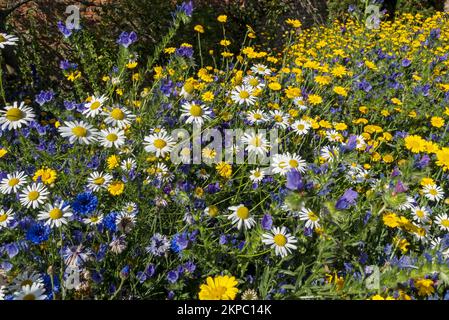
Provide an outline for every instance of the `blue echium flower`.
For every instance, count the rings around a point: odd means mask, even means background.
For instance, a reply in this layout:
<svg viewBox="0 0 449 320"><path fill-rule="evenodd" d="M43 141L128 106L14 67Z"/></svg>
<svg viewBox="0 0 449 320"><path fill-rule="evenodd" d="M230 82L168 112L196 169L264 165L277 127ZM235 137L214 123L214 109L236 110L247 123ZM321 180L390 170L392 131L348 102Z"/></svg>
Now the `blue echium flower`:
<svg viewBox="0 0 449 320"><path fill-rule="evenodd" d="M350 188L351 189L346 190L344 194L338 199L335 207L339 210L343 210L348 209L348 208L356 203L356 200L358 196L358 193Z"/></svg>
<svg viewBox="0 0 449 320"><path fill-rule="evenodd" d="M96 210L98 203L98 198L93 194L89 192L83 192L85 193L78 194L72 203L71 206L74 212L79 214L86 215L91 213Z"/></svg>
<svg viewBox="0 0 449 320"><path fill-rule="evenodd" d="M26 234L26 239L37 245L48 240L49 238L50 233L51 229L47 226L43 224L39 223L34 223L28 230Z"/></svg>
<svg viewBox="0 0 449 320"><path fill-rule="evenodd" d="M287 174L287 179L286 188L287 188L291 190L302 190L304 186L304 185L301 174L296 170L292 169L294 170L290 170Z"/></svg>
<svg viewBox="0 0 449 320"><path fill-rule="evenodd" d="M191 1L187 2L184 2L180 5L177 6L176 11L178 13L184 13L186 16L191 17L193 12L193 2Z"/></svg>
<svg viewBox="0 0 449 320"><path fill-rule="evenodd" d="M177 270L172 270L167 273L167 280L171 283L176 283L179 277L179 274Z"/></svg>
<svg viewBox="0 0 449 320"><path fill-rule="evenodd" d="M175 253L179 253L188 247L189 243L189 240L188 233L183 232L185 233L177 234L175 234L172 239L171 244L171 248Z"/></svg>
<svg viewBox="0 0 449 320"><path fill-rule="evenodd" d="M272 216L268 214L265 214L262 219L261 224L263 229L266 230L270 230L272 228L273 222Z"/></svg>
<svg viewBox="0 0 449 320"><path fill-rule="evenodd" d="M54 94L52 91L42 91L36 96L35 100L40 106L44 105L44 104L53 100Z"/></svg>
<svg viewBox="0 0 449 320"><path fill-rule="evenodd" d="M127 48L132 44L137 41L137 34L133 31L129 33L125 31L123 31L120 35L118 39L117 38L117 43L122 46L126 48Z"/></svg>
<svg viewBox="0 0 449 320"><path fill-rule="evenodd" d="M176 49L176 55L187 58L191 58L193 55L193 47L189 46L182 45L182 46Z"/></svg>

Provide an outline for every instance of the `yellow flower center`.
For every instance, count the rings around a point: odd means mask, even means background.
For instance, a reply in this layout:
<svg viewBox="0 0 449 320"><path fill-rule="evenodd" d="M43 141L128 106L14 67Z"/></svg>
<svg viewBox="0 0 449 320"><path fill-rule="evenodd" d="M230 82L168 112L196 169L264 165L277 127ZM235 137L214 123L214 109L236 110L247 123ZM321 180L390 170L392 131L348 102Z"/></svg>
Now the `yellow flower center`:
<svg viewBox="0 0 449 320"><path fill-rule="evenodd" d="M252 140L252 144L256 147L260 147L262 144L261 140L259 136L255 136Z"/></svg>
<svg viewBox="0 0 449 320"><path fill-rule="evenodd" d="M257 113L253 115L254 119L258 120L262 119L262 115Z"/></svg>
<svg viewBox="0 0 449 320"><path fill-rule="evenodd" d="M9 186L12 187L16 186L20 181L18 178L13 178L9 180L8 183Z"/></svg>
<svg viewBox="0 0 449 320"><path fill-rule="evenodd" d="M2 35L0 35L0 43L6 42L6 38Z"/></svg>
<svg viewBox="0 0 449 320"><path fill-rule="evenodd" d="M285 246L287 242L287 238L283 235L282 234L278 234L274 236L274 242L277 246L281 246L281 247Z"/></svg>
<svg viewBox="0 0 449 320"><path fill-rule="evenodd" d="M239 208L238 208L236 212L237 215L240 219L245 220L249 218L249 211L247 207L243 206Z"/></svg>
<svg viewBox="0 0 449 320"><path fill-rule="evenodd" d="M32 280L28 279L24 280L20 283L21 288L22 287L27 285L31 286L33 284Z"/></svg>
<svg viewBox="0 0 449 320"><path fill-rule="evenodd" d="M90 109L93 110L94 110L98 109L101 105L102 104L98 101L93 102L90 106Z"/></svg>
<svg viewBox="0 0 449 320"><path fill-rule="evenodd" d="M21 120L24 116L23 112L18 108L10 108L6 113L6 119L10 121L17 121Z"/></svg>
<svg viewBox="0 0 449 320"><path fill-rule="evenodd" d="M221 299L226 292L227 290L227 288L222 286L218 286L214 288L211 293L211 298L215 300L221 300Z"/></svg>
<svg viewBox="0 0 449 320"><path fill-rule="evenodd" d="M62 218L63 214L63 212L62 210L58 208L53 208L55 209L50 210L49 215L50 218L54 220L56 220Z"/></svg>
<svg viewBox="0 0 449 320"><path fill-rule="evenodd" d="M441 221L441 225L447 228L449 228L449 221L448 219L444 219Z"/></svg>
<svg viewBox="0 0 449 320"><path fill-rule="evenodd" d="M289 162L290 167L295 168L297 168L299 164L297 160L293 159L292 158Z"/></svg>
<svg viewBox="0 0 449 320"><path fill-rule="evenodd" d="M314 222L318 220L318 216L313 212L309 212L308 215L309 219Z"/></svg>
<svg viewBox="0 0 449 320"><path fill-rule="evenodd" d="M436 189L430 189L429 192L431 195L436 196L438 193Z"/></svg>
<svg viewBox="0 0 449 320"><path fill-rule="evenodd" d="M125 118L125 114L121 109L117 108L116 108L112 110L110 114L113 119L118 120L123 120Z"/></svg>
<svg viewBox="0 0 449 320"><path fill-rule="evenodd" d="M101 177L99 177L95 179L94 178L93 183L97 185L101 185L105 182L105 178Z"/></svg>
<svg viewBox="0 0 449 320"><path fill-rule="evenodd" d="M200 117L203 113L203 111L201 107L197 105L192 105L190 109L190 114L195 117Z"/></svg>
<svg viewBox="0 0 449 320"><path fill-rule="evenodd" d="M77 126L72 129L72 133L77 137L86 137L87 135L87 129L83 127Z"/></svg>
<svg viewBox="0 0 449 320"><path fill-rule="evenodd" d="M254 172L254 176L257 178L258 178L262 175L261 174L259 171L255 171L257 172Z"/></svg>
<svg viewBox="0 0 449 320"><path fill-rule="evenodd" d="M250 96L249 92L248 92L244 90L239 93L239 97L242 99L248 99Z"/></svg>
<svg viewBox="0 0 449 320"><path fill-rule="evenodd" d="M38 199L40 194L38 191L31 191L30 193L29 191L28 198L30 201L34 201Z"/></svg>
<svg viewBox="0 0 449 320"><path fill-rule="evenodd" d="M155 139L153 145L158 149L163 149L167 144L167 142L162 139Z"/></svg>
<svg viewBox="0 0 449 320"><path fill-rule="evenodd" d="M417 210L416 212L416 216L420 218L423 218L424 216L424 212L421 210Z"/></svg>
<svg viewBox="0 0 449 320"><path fill-rule="evenodd" d="M117 134L111 133L107 135L106 138L108 141L113 142L117 141L118 139L118 138Z"/></svg>
<svg viewBox="0 0 449 320"><path fill-rule="evenodd" d="M92 216L90 219L91 222L93 223L98 222L99 218L98 216Z"/></svg>
<svg viewBox="0 0 449 320"><path fill-rule="evenodd" d="M34 294L28 294L24 296L23 299L24 300L35 300L36 298Z"/></svg>
<svg viewBox="0 0 449 320"><path fill-rule="evenodd" d="M0 216L0 223L5 222L7 220L8 216L7 214L3 214L1 215Z"/></svg>
<svg viewBox="0 0 449 320"><path fill-rule="evenodd" d="M283 120L282 116L280 115L275 115L274 118L275 121L278 122L282 122Z"/></svg>
<svg viewBox="0 0 449 320"><path fill-rule="evenodd" d="M297 127L298 130L302 130L306 127L302 124L298 124Z"/></svg>
<svg viewBox="0 0 449 320"><path fill-rule="evenodd" d="M258 79L256 78L252 78L249 82L250 85L254 87L258 85L259 83Z"/></svg>

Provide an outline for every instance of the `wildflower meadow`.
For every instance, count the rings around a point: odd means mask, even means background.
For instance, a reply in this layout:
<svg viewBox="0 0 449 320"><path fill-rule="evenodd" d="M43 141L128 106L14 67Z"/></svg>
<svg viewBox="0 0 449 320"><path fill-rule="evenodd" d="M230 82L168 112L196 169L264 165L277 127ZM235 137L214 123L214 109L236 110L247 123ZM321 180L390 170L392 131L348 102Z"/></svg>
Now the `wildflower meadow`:
<svg viewBox="0 0 449 320"><path fill-rule="evenodd" d="M203 41L209 27L194 21L194 2L182 2L174 10L167 31L151 54L143 54L137 45L145 35L130 29L117 33L108 48L100 52L92 43L92 36L77 17L52 23L65 47L56 72L62 80L32 94L21 89L32 87L32 78L8 83L3 58L0 90L0 300L132 300L136 299L219 300L345 299L364 300L420 300L449 298L449 58L449 20L443 11L428 15L405 13L388 20L374 16L362 19L349 15L344 19L306 27L295 15L283 20L279 36L280 46L268 48L256 43L259 31L247 25L239 44L226 33L232 21L218 11L211 21L221 32L219 43ZM7 49L18 53L24 44L19 31L9 30L0 32L0 57ZM196 34L189 42L175 43L174 38L181 26L187 26Z"/></svg>

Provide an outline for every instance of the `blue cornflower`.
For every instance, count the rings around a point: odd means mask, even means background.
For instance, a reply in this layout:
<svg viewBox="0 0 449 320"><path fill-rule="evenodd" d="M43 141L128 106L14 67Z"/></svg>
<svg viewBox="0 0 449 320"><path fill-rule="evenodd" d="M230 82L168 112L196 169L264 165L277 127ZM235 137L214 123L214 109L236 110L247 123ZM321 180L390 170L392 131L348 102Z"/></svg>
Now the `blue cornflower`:
<svg viewBox="0 0 449 320"><path fill-rule="evenodd" d="M273 224L273 220L271 215L267 214L265 214L262 219L261 224L263 229L266 230L270 230Z"/></svg>
<svg viewBox="0 0 449 320"><path fill-rule="evenodd" d="M39 223L34 223L28 230L26 234L26 239L34 244L40 244L43 242L48 240L50 233L51 229L49 227Z"/></svg>
<svg viewBox="0 0 449 320"><path fill-rule="evenodd" d="M193 55L193 47L189 46L182 46L177 49L176 50L176 55L187 58L191 58Z"/></svg>
<svg viewBox="0 0 449 320"><path fill-rule="evenodd" d="M192 1L188 1L190 2L184 2L180 5L177 6L176 11L176 12L180 13L184 13L186 16L191 17L193 12L193 5Z"/></svg>
<svg viewBox="0 0 449 320"><path fill-rule="evenodd" d="M148 252L156 256L161 256L165 254L169 248L170 247L170 243L166 236L165 236L158 233L154 234L150 240L150 245L146 248L147 252Z"/></svg>
<svg viewBox="0 0 449 320"><path fill-rule="evenodd" d="M171 248L175 253L179 253L188 247L189 243L188 233L182 233L180 234L175 234L171 242Z"/></svg>
<svg viewBox="0 0 449 320"><path fill-rule="evenodd" d="M73 202L71 206L75 213L86 215L96 210L98 203L98 199L96 196L89 192L83 192L85 193L78 194Z"/></svg>
<svg viewBox="0 0 449 320"><path fill-rule="evenodd" d="M304 185L301 174L297 170L293 169L294 170L290 170L287 174L287 179L286 188L287 188L291 190L299 190L303 189Z"/></svg>

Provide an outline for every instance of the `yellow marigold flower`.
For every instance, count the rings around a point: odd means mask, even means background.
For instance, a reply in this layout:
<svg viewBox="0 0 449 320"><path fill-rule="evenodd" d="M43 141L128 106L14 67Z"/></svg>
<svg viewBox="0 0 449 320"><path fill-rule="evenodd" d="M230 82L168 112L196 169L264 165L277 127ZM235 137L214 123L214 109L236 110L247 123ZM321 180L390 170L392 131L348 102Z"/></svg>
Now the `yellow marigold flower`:
<svg viewBox="0 0 449 320"><path fill-rule="evenodd" d="M208 91L204 93L203 92L202 97L203 101L208 102L210 102L214 100L214 94L210 91Z"/></svg>
<svg viewBox="0 0 449 320"><path fill-rule="evenodd" d="M331 71L331 74L338 78L342 78L344 76L348 74L346 67L341 65L337 65L333 67Z"/></svg>
<svg viewBox="0 0 449 320"><path fill-rule="evenodd" d="M312 95L309 95L308 99L309 103L311 103L313 105L317 105L323 102L323 100L320 96L315 94L310 94Z"/></svg>
<svg viewBox="0 0 449 320"><path fill-rule="evenodd" d="M327 85L331 82L331 78L328 76L316 76L314 79L315 82L321 86Z"/></svg>
<svg viewBox="0 0 449 320"><path fill-rule="evenodd" d="M102 81L105 82L109 81L110 79L110 77L105 75L105 76L102 77Z"/></svg>
<svg viewBox="0 0 449 320"><path fill-rule="evenodd" d="M419 279L414 281L415 286L418 290L418 295L423 296L428 296L432 294L435 290L433 286L433 280L429 279Z"/></svg>
<svg viewBox="0 0 449 320"><path fill-rule="evenodd" d="M342 123L338 123L334 125L334 128L338 131L342 131L347 129L348 127L345 123L341 122Z"/></svg>
<svg viewBox="0 0 449 320"><path fill-rule="evenodd" d="M409 245L410 247L410 243L405 239L401 239L397 237L396 236L393 240L395 244L402 252L404 255L408 250Z"/></svg>
<svg viewBox="0 0 449 320"><path fill-rule="evenodd" d="M132 76L132 80L134 81L138 81L140 78L140 74L138 73L134 73Z"/></svg>
<svg viewBox="0 0 449 320"><path fill-rule="evenodd" d="M300 88L293 87L289 86L286 90L285 88L285 93L288 99L293 99L300 96L301 95L301 91Z"/></svg>
<svg viewBox="0 0 449 320"><path fill-rule="evenodd" d="M233 56L234 54L230 52L226 51L224 52L221 53L221 54L224 58L228 58Z"/></svg>
<svg viewBox="0 0 449 320"><path fill-rule="evenodd" d="M176 48L174 47L167 47L169 48L166 48L165 47L164 52L168 54L172 54L176 52Z"/></svg>
<svg viewBox="0 0 449 320"><path fill-rule="evenodd" d="M388 110L384 109L381 111L381 114L385 117L389 116L390 114L390 112Z"/></svg>
<svg viewBox="0 0 449 320"><path fill-rule="evenodd" d="M275 91L277 91L281 90L282 86L277 82L272 82L271 83L270 82L268 86L271 90Z"/></svg>
<svg viewBox="0 0 449 320"><path fill-rule="evenodd" d="M231 177L232 173L232 167L230 164L223 162L219 162L216 167L216 169L218 173L221 177L227 178Z"/></svg>
<svg viewBox="0 0 449 320"><path fill-rule="evenodd" d="M220 41L220 45L223 46L227 47L228 46L231 44L231 41L227 40L228 39L224 39Z"/></svg>
<svg viewBox="0 0 449 320"><path fill-rule="evenodd" d="M330 122L326 120L321 120L320 122L319 120L319 125L324 128L328 129L332 128L332 126Z"/></svg>
<svg viewBox="0 0 449 320"><path fill-rule="evenodd" d="M238 288L237 287L238 283L235 278L226 275L224 276L216 276L215 278L207 277L206 284L200 285L199 300L234 300L238 292Z"/></svg>
<svg viewBox="0 0 449 320"><path fill-rule="evenodd" d="M399 220L396 214L394 213L388 213L383 216L383 221L385 225L391 228L396 228L400 225Z"/></svg>
<svg viewBox="0 0 449 320"><path fill-rule="evenodd" d="M443 167L443 170L446 171L449 169L449 148L445 147L436 152L436 155L437 159L436 164L441 167Z"/></svg>
<svg viewBox="0 0 449 320"><path fill-rule="evenodd" d="M377 294L373 296L372 295L371 300L384 300L386 299L381 296L382 295Z"/></svg>
<svg viewBox="0 0 449 320"><path fill-rule="evenodd" d="M345 88L340 86L337 86L333 88L333 91L337 94L344 97L347 97L348 94L346 89Z"/></svg>
<svg viewBox="0 0 449 320"><path fill-rule="evenodd" d="M138 63L137 61L131 61L127 63L126 66L128 69L133 69L137 67Z"/></svg>
<svg viewBox="0 0 449 320"><path fill-rule="evenodd" d="M435 116L431 118L431 125L434 127L439 128L443 127L445 123L444 119L440 117Z"/></svg>
<svg viewBox="0 0 449 320"><path fill-rule="evenodd" d="M427 177L423 177L425 178L422 178L421 183L420 181L421 186L434 185L435 183L435 181L431 178Z"/></svg>
<svg viewBox="0 0 449 320"><path fill-rule="evenodd" d="M298 19L290 19L290 18L286 20L286 23L294 28L300 28L302 24L301 23Z"/></svg>
<svg viewBox="0 0 449 320"><path fill-rule="evenodd" d="M74 81L80 78L81 78L81 72L79 71L75 71L66 76L68 80L73 82Z"/></svg>
<svg viewBox="0 0 449 320"><path fill-rule="evenodd" d="M403 104L402 101L397 98L393 98L392 97L391 102L396 105L401 105Z"/></svg>
<svg viewBox="0 0 449 320"><path fill-rule="evenodd" d="M209 206L208 206L205 211L209 216L213 218L214 217L215 217L219 214L219 210L217 206L213 205Z"/></svg>
<svg viewBox="0 0 449 320"><path fill-rule="evenodd" d="M387 154L382 157L384 158L382 158L385 163L391 163L395 160L394 159L393 155L389 154Z"/></svg>
<svg viewBox="0 0 449 320"><path fill-rule="evenodd" d="M2 148L0 148L0 158L4 157L8 152L6 149Z"/></svg>
<svg viewBox="0 0 449 320"><path fill-rule="evenodd" d="M404 139L405 143L405 147L413 153L417 153L425 151L425 140L423 140L420 136L416 135L412 135L408 136Z"/></svg>
<svg viewBox="0 0 449 320"><path fill-rule="evenodd" d="M225 15L219 15L217 18L217 20L221 23L226 23L227 21L227 16Z"/></svg>
<svg viewBox="0 0 449 320"><path fill-rule="evenodd" d="M108 169L111 170L119 166L120 162L120 161L119 157L115 155L112 155L107 158Z"/></svg>
<svg viewBox="0 0 449 320"><path fill-rule="evenodd" d="M360 106L362 107L359 107L359 111L363 114L366 114L368 110L368 108L364 106Z"/></svg>
<svg viewBox="0 0 449 320"><path fill-rule="evenodd" d="M122 181L113 181L108 187L108 191L111 195L116 196L117 196L123 193L125 185Z"/></svg>
<svg viewBox="0 0 449 320"><path fill-rule="evenodd" d="M204 33L204 29L202 25L197 25L194 27L194 31L198 32L199 33Z"/></svg>
<svg viewBox="0 0 449 320"><path fill-rule="evenodd" d="M57 177L57 173L55 170L48 168L42 168L37 171L33 177L33 180L36 181L40 178L41 181L45 184L49 185L54 183Z"/></svg>
<svg viewBox="0 0 449 320"><path fill-rule="evenodd" d="M375 63L371 61L367 60L365 62L365 66L372 70L377 71L378 69Z"/></svg>

